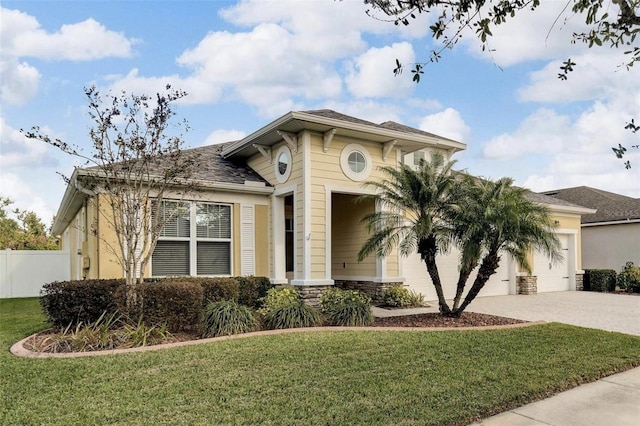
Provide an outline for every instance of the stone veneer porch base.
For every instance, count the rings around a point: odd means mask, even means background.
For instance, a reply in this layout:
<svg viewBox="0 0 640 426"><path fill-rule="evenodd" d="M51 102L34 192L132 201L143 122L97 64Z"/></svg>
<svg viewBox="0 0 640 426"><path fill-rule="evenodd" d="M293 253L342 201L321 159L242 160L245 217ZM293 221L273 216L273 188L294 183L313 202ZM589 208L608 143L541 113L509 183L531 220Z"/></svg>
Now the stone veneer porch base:
<svg viewBox="0 0 640 426"><path fill-rule="evenodd" d="M516 293L520 295L528 295L537 294L537 276L517 276L516 279Z"/></svg>
<svg viewBox="0 0 640 426"><path fill-rule="evenodd" d="M382 295L387 288L405 285L401 282L394 282L380 283L369 281L343 280L335 280L335 286L347 290L358 290L364 292L371 298L373 302L380 302L382 299Z"/></svg>
<svg viewBox="0 0 640 426"><path fill-rule="evenodd" d="M333 285L316 285L312 286L293 286L298 292L303 302L309 305L314 307L318 307L321 298L324 292L328 289L334 287Z"/></svg>

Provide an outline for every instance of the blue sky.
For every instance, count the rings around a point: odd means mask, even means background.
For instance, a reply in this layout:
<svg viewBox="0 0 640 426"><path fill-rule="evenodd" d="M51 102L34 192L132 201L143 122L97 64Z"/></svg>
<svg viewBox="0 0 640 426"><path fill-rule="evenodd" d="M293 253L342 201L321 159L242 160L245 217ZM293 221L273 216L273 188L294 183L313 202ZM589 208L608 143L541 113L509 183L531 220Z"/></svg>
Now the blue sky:
<svg viewBox="0 0 640 426"><path fill-rule="evenodd" d="M365 5L357 0L247 1L136 1L59 2L55 1L3 1L0 21L0 195L12 197L18 207L34 210L48 222L56 211L66 186L57 173L69 175L78 162L50 147L24 139L18 130L36 125L67 142L88 147L88 122L83 87L94 84L102 90L154 93L169 83L190 93L178 107L179 116L188 120L192 129L185 137L189 147L238 139L290 111L326 108L376 122L392 120L467 143L468 151L457 155L459 167L485 177L513 176L517 183L536 191L586 185L640 198L640 151L629 156L635 167L627 172L609 148L618 144L638 144L638 136L622 129L632 116L640 121L640 66L628 71L618 66L626 60L622 52L570 44L571 33L581 29L581 17L565 15L558 25L552 26L565 1L547 0L535 14L525 13L493 33L491 55L482 52L476 39L468 33L454 50L446 50L440 63L427 66L421 84L412 84L410 71L394 78L392 71L396 57L407 63L426 58L434 43L428 35L428 15L403 28L365 16ZM556 79L560 63L570 56L578 65L566 83Z"/></svg>

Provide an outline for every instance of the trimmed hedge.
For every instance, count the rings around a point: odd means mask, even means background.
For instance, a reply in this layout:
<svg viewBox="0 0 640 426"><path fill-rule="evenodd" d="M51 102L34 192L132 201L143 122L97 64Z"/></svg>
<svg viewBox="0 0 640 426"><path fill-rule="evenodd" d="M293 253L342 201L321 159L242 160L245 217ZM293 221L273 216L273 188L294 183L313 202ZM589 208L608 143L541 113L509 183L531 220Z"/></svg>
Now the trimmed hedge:
<svg viewBox="0 0 640 426"><path fill-rule="evenodd" d="M239 287L238 303L254 308L258 308L261 303L261 299L265 297L269 289L273 287L268 278L255 276L248 276L244 277L238 277L234 278L238 281Z"/></svg>
<svg viewBox="0 0 640 426"><path fill-rule="evenodd" d="M198 325L204 306L211 302L227 300L237 302L255 308L272 286L268 278L250 276L246 277L180 277L161 279L148 279L138 286L139 300L144 304L131 311L126 311L126 292L124 279L102 280L85 280L45 283L40 294L40 303L46 317L54 327L64 327L81 323L87 324L95 322L104 313L111 314L119 311L136 322L142 314L143 321L149 325L166 323L171 331L189 330ZM196 300L199 305L196 309Z"/></svg>
<svg viewBox="0 0 640 426"><path fill-rule="evenodd" d="M585 291L605 292L606 291L615 291L617 274L613 269L586 269L583 280L583 286Z"/></svg>
<svg viewBox="0 0 640 426"><path fill-rule="evenodd" d="M111 314L116 312L118 303L115 294L120 288L125 286L125 279L114 279L110 280L87 280L54 282L45 284L40 293L40 304L45 315L53 327L65 327L71 324L86 323L92 323L98 320L103 313Z"/></svg>
<svg viewBox="0 0 640 426"><path fill-rule="evenodd" d="M200 283L183 280L166 279L158 282L145 282L136 286L137 299L135 308L128 311L123 302L125 301L124 294L118 298L121 312L126 312L130 319L142 318L142 322L151 326L160 326L165 325L170 332L190 331L199 329L203 306L203 288ZM118 291L123 292L124 286Z"/></svg>
<svg viewBox="0 0 640 426"><path fill-rule="evenodd" d="M229 277L176 277L174 278L170 278L170 281L184 283L197 283L201 285L203 289L203 306L206 306L208 303L226 300L230 300L237 301L239 296L239 283L237 278Z"/></svg>

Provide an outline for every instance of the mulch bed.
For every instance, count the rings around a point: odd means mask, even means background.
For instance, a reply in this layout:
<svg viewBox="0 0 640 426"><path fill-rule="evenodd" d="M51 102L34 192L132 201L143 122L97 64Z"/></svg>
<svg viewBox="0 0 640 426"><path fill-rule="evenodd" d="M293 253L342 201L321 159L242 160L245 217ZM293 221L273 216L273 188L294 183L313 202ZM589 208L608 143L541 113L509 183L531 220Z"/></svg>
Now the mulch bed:
<svg viewBox="0 0 640 426"><path fill-rule="evenodd" d="M442 316L436 313L430 313L411 315L406 315L383 318L376 318L373 327L457 327L471 327L505 325L524 323L527 321L484 314L468 312L463 312L460 317L454 318ZM24 345L27 349L38 352L49 352L45 350L57 333L53 330L47 330L37 334L28 340ZM172 335L162 343L167 343L180 342L192 340L198 340L202 337L196 334L184 333L177 333Z"/></svg>
<svg viewBox="0 0 640 426"><path fill-rule="evenodd" d="M445 317L436 313L430 313L382 318L377 318L372 326L379 327L465 327L488 326L518 324L526 322L521 320L490 315L470 312L463 312L460 317Z"/></svg>

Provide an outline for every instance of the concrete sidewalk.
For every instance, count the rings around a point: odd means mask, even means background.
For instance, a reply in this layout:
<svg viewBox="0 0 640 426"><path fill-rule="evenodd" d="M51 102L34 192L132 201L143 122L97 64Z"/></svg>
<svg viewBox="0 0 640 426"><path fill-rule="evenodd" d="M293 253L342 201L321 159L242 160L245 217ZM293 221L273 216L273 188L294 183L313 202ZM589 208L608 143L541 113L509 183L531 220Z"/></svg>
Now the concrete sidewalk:
<svg viewBox="0 0 640 426"><path fill-rule="evenodd" d="M640 367L604 378L593 383L585 384L543 400L525 405L472 424L472 426L574 426L636 426L640 425Z"/></svg>

